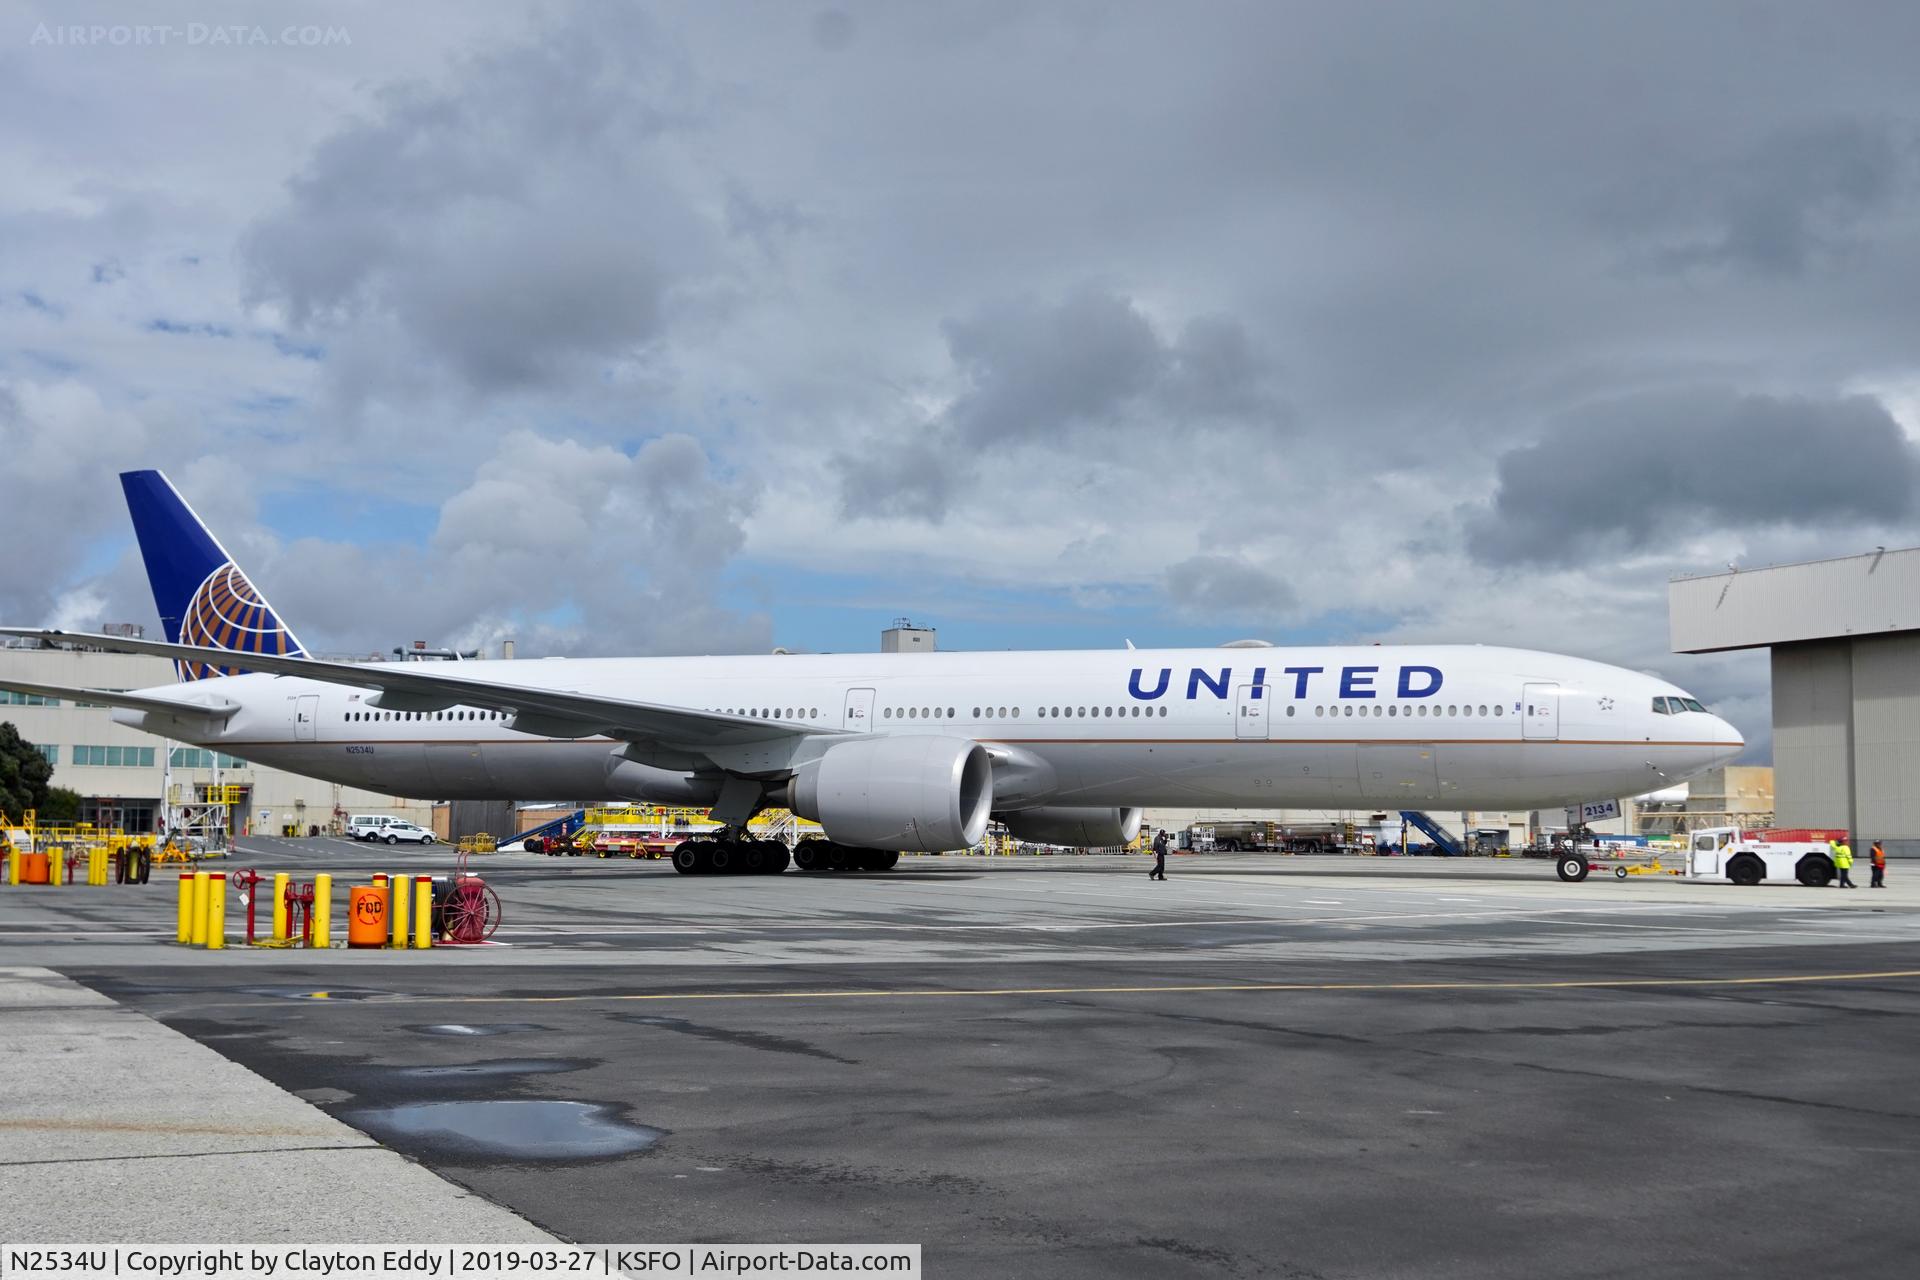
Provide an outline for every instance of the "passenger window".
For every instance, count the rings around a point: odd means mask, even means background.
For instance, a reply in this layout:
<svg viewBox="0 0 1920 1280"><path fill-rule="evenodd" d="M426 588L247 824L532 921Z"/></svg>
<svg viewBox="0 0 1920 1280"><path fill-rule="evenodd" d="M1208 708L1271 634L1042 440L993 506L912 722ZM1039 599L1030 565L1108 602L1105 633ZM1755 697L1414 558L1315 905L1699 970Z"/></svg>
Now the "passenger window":
<svg viewBox="0 0 1920 1280"><path fill-rule="evenodd" d="M1499 716L1503 715L1503 704L1495 704L1493 707L1493 713L1495 716Z"/></svg>
<svg viewBox="0 0 1920 1280"><path fill-rule="evenodd" d="M1007 715L1007 710L1005 707L1001 707L998 712L999 716L1003 718ZM991 714L993 709L989 707L989 713Z"/></svg>
<svg viewBox="0 0 1920 1280"><path fill-rule="evenodd" d="M1479 707L1478 714L1485 717L1488 713L1488 707L1483 704Z"/></svg>
<svg viewBox="0 0 1920 1280"><path fill-rule="evenodd" d="M1289 704L1286 709L1286 715L1290 717L1294 716L1296 712L1296 708L1294 704Z"/></svg>
<svg viewBox="0 0 1920 1280"><path fill-rule="evenodd" d="M1447 716L1452 717L1457 716L1458 712L1457 706L1450 704L1447 708Z"/></svg>
<svg viewBox="0 0 1920 1280"><path fill-rule="evenodd" d="M1350 704L1345 707L1344 712L1346 716L1351 717L1354 713L1354 708Z"/></svg>

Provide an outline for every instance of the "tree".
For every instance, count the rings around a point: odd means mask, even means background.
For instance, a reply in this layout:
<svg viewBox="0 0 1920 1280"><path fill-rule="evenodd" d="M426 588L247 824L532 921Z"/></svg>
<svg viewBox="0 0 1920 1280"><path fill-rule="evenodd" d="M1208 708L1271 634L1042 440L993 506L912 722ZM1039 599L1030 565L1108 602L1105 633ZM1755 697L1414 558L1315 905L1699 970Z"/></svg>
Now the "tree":
<svg viewBox="0 0 1920 1280"><path fill-rule="evenodd" d="M47 799L53 767L36 746L22 738L16 726L10 722L0 722L0 808L16 819L27 809L40 809Z"/></svg>
<svg viewBox="0 0 1920 1280"><path fill-rule="evenodd" d="M82 797L77 791L57 786L49 786L45 800L38 807L38 820L43 823L70 824L78 821Z"/></svg>

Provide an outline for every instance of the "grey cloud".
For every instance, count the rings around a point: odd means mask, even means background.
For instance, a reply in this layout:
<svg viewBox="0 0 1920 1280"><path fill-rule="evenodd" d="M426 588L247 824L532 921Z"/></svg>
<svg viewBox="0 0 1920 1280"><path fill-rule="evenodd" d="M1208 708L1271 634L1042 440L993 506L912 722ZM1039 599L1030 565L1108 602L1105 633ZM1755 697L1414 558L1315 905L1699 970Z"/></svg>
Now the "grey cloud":
<svg viewBox="0 0 1920 1280"><path fill-rule="evenodd" d="M1716 389L1634 395L1567 414L1551 425L1540 441L1504 453L1497 462L1498 484L1489 507L1468 513L1468 548L1483 563L1563 564L1586 562L1708 528L1757 530L1775 526L1850 527L1896 521L1913 515L1920 492L1920 454L1879 402L1865 397L1769 397Z"/></svg>
<svg viewBox="0 0 1920 1280"><path fill-rule="evenodd" d="M13 480L7 489L6 518L14 553L0 558L0 618L25 626L74 609L63 588L82 565L94 542L124 529L112 477L127 459L139 457L149 446L148 427L139 417L104 403L95 389L75 381L41 382L0 381L0 453Z"/></svg>
<svg viewBox="0 0 1920 1280"><path fill-rule="evenodd" d="M1868 218L1888 206L1910 180L1913 145L1910 126L1898 128L1886 120L1839 119L1798 125L1777 131L1726 164L1709 164L1670 181L1673 190L1656 198L1655 217L1706 223L1706 229L1657 250L1651 257L1655 266L1682 271L1703 267L1729 267L1767 276L1796 276L1820 260L1834 258L1856 247Z"/></svg>
<svg viewBox="0 0 1920 1280"><path fill-rule="evenodd" d="M944 325L949 351L967 387L948 415L962 439L980 445L1058 435L1077 425L1108 421L1121 407L1150 388L1163 374L1169 353L1132 301L1107 291L1082 289L1052 307L1027 300L995 305Z"/></svg>
<svg viewBox="0 0 1920 1280"><path fill-rule="evenodd" d="M288 186L285 206L255 222L242 242L252 301L277 303L300 332L371 337L388 358L347 360L348 394L421 394L420 380L405 367L420 362L468 388L490 391L550 384L658 341L676 290L716 270L717 224L677 174L671 141L699 110L674 47L632 9L602 6L543 28L538 36L473 61L445 89L410 83L385 90L372 117L350 123L322 143Z"/></svg>
<svg viewBox="0 0 1920 1280"><path fill-rule="evenodd" d="M1227 316L1203 316L1190 321L1171 339L1162 336L1134 300L1111 290L1081 287L1054 304L1027 298L995 303L942 325L959 392L935 419L868 440L836 457L845 512L942 519L953 495L981 474L1028 467L1018 451L1038 447L1073 448L1075 474L1125 461L1129 450L1146 452L1178 429L1264 431L1285 425L1286 414L1271 384L1273 377L1242 325Z"/></svg>
<svg viewBox="0 0 1920 1280"><path fill-rule="evenodd" d="M1269 619L1292 610L1297 600L1292 588L1275 574L1240 557L1200 554L1168 567L1164 578L1167 595L1177 604L1205 614L1225 618Z"/></svg>

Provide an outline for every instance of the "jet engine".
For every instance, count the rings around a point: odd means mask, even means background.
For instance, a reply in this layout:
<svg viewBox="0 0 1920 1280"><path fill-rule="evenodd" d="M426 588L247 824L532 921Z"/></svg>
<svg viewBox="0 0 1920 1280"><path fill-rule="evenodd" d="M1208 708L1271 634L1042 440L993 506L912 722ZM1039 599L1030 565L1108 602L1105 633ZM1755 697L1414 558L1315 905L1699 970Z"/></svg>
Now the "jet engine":
<svg viewBox="0 0 1920 1280"><path fill-rule="evenodd" d="M993 784L990 759L986 749L972 740L937 736L892 736L837 743L800 769L790 785L791 806L798 815L820 823L829 839L837 844L886 850L934 852L966 848L983 839L992 806Z"/></svg>
<svg viewBox="0 0 1920 1280"><path fill-rule="evenodd" d="M1133 840L1141 827L1143 810L1136 808L1112 808L1065 806L1048 806L999 815L1012 835L1021 841L1076 847L1104 847L1125 845Z"/></svg>

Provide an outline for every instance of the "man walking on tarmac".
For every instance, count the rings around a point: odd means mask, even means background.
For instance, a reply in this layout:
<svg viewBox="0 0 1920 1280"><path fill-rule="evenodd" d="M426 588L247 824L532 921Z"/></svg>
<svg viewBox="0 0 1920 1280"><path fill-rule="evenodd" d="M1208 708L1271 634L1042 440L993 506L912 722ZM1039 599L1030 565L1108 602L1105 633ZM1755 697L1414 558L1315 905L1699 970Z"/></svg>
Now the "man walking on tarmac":
<svg viewBox="0 0 1920 1280"><path fill-rule="evenodd" d="M1856 887L1850 877L1850 870L1853 863L1853 852L1843 837L1830 841L1831 857L1838 875L1837 886L1847 888Z"/></svg>
<svg viewBox="0 0 1920 1280"><path fill-rule="evenodd" d="M1870 888L1885 888L1886 855L1881 840L1874 840L1870 847L1870 861L1871 871Z"/></svg>
<svg viewBox="0 0 1920 1280"><path fill-rule="evenodd" d="M1151 845L1156 859L1149 873L1149 879L1166 880L1165 865L1169 841L1165 829L1158 829Z"/></svg>

